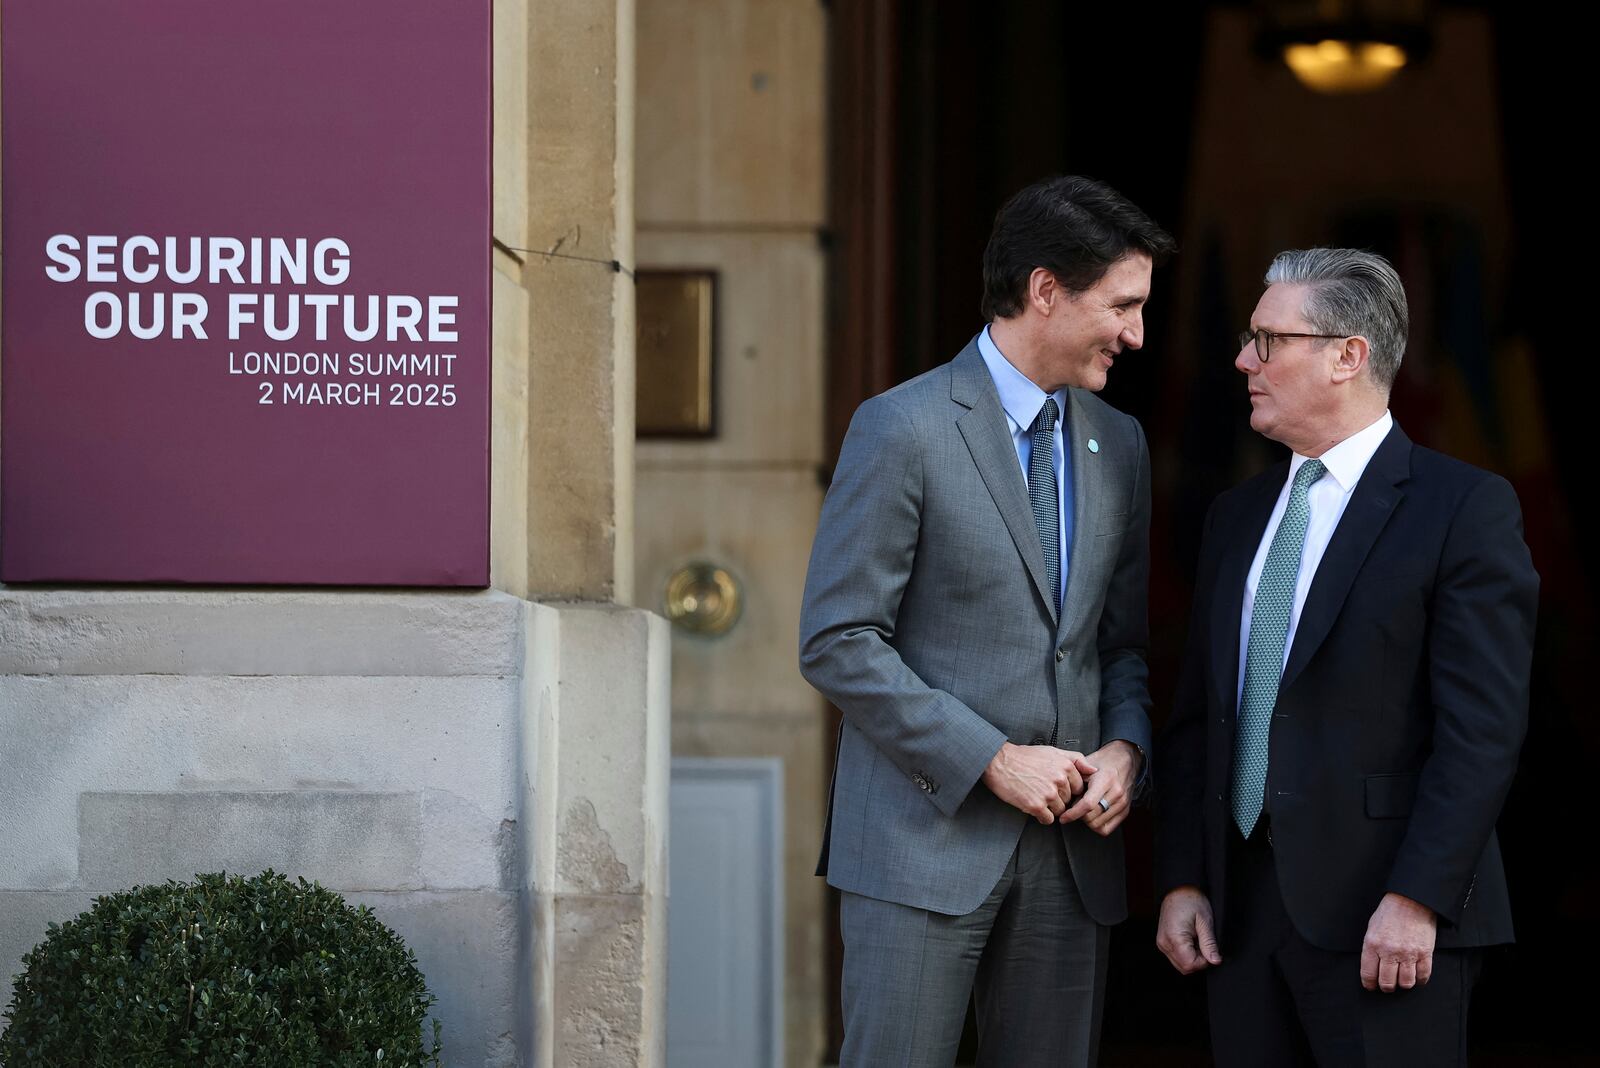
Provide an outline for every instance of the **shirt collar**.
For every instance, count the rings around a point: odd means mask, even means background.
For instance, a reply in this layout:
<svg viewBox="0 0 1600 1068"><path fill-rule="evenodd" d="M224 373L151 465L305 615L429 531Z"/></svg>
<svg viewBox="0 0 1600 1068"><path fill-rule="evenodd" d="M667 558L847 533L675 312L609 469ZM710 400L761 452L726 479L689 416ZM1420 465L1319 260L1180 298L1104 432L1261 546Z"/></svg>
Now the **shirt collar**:
<svg viewBox="0 0 1600 1068"><path fill-rule="evenodd" d="M1065 419L1065 389L1047 394L1012 365L990 337L990 329L987 324L980 333L977 340L978 348L997 390L1002 407L1014 425L1014 429L1030 430L1048 396L1055 396L1060 419Z"/></svg>
<svg viewBox="0 0 1600 1068"><path fill-rule="evenodd" d="M1393 425L1392 414L1387 409L1378 420L1330 448L1319 458L1344 493L1350 492ZM1293 479L1299 468L1308 458L1299 454L1293 454L1288 478Z"/></svg>

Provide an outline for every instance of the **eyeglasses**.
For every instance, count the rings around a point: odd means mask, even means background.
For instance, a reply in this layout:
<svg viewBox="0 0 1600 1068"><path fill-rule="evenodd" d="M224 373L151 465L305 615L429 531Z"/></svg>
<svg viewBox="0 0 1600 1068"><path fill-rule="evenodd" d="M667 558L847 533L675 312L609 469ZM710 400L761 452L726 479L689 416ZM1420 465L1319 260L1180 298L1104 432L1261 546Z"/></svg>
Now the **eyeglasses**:
<svg viewBox="0 0 1600 1068"><path fill-rule="evenodd" d="M1283 332L1274 332L1263 329L1252 331L1243 331L1238 336L1238 342L1241 349L1247 344L1254 343L1258 359L1264 364L1269 362L1272 341L1279 339L1312 338L1325 339L1341 339L1349 335L1330 335L1307 333Z"/></svg>

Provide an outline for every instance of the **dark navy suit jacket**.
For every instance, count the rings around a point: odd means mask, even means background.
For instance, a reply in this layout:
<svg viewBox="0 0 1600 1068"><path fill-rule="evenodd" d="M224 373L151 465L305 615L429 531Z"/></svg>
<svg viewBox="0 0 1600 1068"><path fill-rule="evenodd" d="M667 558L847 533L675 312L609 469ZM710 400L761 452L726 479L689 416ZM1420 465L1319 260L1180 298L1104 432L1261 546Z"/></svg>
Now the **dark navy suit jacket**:
<svg viewBox="0 0 1600 1068"><path fill-rule="evenodd" d="M1291 646L1272 719L1265 801L1285 908L1302 937L1326 950L1359 952L1369 918L1386 892L1397 892L1435 910L1440 948L1479 946L1512 941L1512 923L1495 824L1512 779L1526 726L1538 579L1523 539L1519 502L1505 479L1411 443L1396 425L1386 437L1363 474L1318 566ZM1172 717L1152 764L1158 771L1158 892L1192 883L1207 893L1222 924L1242 600L1246 574L1287 473L1286 461L1216 498L1206 520L1187 649Z"/></svg>

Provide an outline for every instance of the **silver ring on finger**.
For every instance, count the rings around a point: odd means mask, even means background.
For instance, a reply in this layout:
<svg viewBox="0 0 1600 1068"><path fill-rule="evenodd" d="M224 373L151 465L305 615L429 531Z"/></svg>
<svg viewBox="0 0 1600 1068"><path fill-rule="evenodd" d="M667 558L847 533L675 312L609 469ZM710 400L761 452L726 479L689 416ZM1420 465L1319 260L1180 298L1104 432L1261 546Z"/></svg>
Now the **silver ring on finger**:
<svg viewBox="0 0 1600 1068"><path fill-rule="evenodd" d="M1097 802L1100 808L1103 813L1109 813L1110 805L1106 799L1102 796Z"/></svg>

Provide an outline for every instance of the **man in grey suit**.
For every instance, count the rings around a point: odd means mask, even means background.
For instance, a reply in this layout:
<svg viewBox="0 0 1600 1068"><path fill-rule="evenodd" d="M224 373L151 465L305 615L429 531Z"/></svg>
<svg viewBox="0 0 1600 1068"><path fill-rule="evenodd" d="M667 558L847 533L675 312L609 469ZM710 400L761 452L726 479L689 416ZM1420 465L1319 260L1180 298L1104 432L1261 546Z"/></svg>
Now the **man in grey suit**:
<svg viewBox="0 0 1600 1068"><path fill-rule="evenodd" d="M1089 1065L1097 1056L1109 926L1126 916L1121 825L1141 777L1150 734L1146 663L1150 474L1146 441L1138 422L1094 398L1116 357L1141 345L1152 267L1175 248L1170 237L1122 195L1089 178L1057 177L1026 188L1000 209L983 262L985 328L953 361L864 403L853 417L824 506L809 565L801 623L801 672L844 713L819 873L842 892L844 1066L950 1066L955 1058L969 997L976 993L980 1066Z"/></svg>

